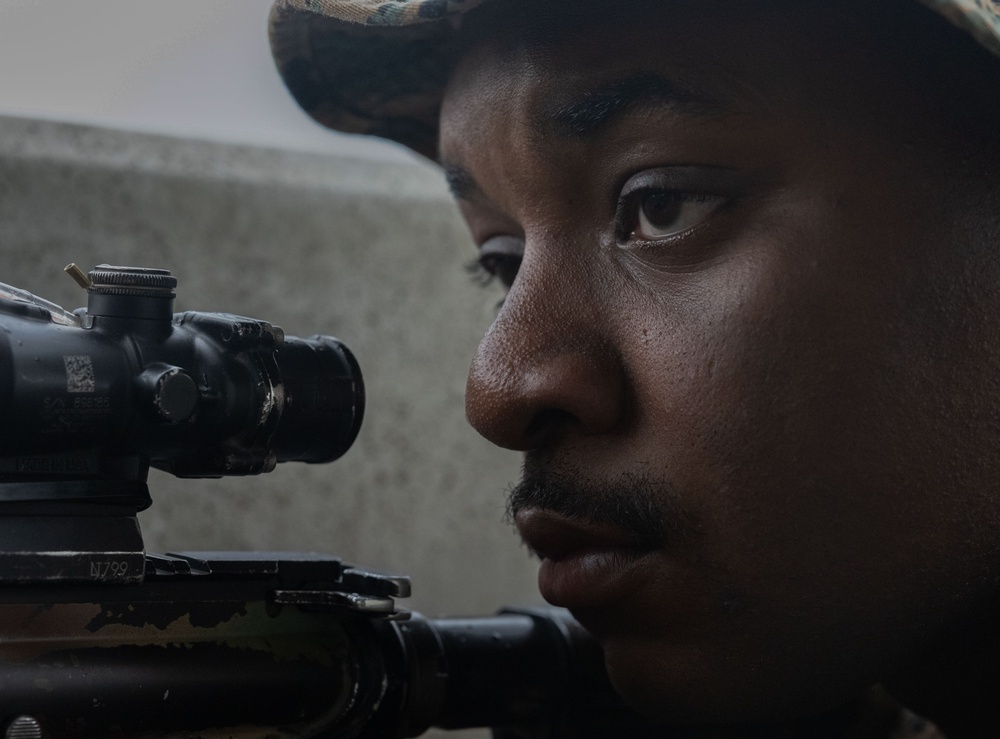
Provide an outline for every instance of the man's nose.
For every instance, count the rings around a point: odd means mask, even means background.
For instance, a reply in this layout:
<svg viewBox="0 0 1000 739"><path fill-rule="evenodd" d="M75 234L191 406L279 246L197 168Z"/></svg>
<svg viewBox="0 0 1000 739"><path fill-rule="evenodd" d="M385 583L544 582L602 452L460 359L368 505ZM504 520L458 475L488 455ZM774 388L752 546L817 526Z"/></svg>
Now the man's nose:
<svg viewBox="0 0 1000 739"><path fill-rule="evenodd" d="M552 274L525 261L498 317L481 342L468 377L465 409L471 424L485 437L501 447L524 451L540 449L569 434L594 435L611 432L623 422L626 406L625 373L618 348L610 339L604 307L585 280L575 279L572 274Z"/></svg>

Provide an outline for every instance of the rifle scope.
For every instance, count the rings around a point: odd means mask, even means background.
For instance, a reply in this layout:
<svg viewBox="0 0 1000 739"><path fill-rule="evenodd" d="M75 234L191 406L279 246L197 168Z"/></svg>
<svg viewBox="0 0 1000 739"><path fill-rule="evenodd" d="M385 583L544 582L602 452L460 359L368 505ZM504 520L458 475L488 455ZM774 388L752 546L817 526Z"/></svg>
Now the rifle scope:
<svg viewBox="0 0 1000 739"><path fill-rule="evenodd" d="M337 339L319 335L306 339L290 337L268 322L222 313L172 312L177 281L168 270L100 265L87 275L72 265L67 268L88 291L88 307L72 313L21 290L0 283L0 426L0 559L4 580L35 582L70 578L139 581L143 569L142 543L135 514L151 505L146 480L150 465L181 477L212 477L263 473L282 461L329 462L341 456L357 438L366 399L359 367L351 352ZM108 551L120 552L113 572L106 567Z"/></svg>
<svg viewBox="0 0 1000 739"><path fill-rule="evenodd" d="M0 426L0 449L49 458L47 473L58 473L60 465L75 476L94 461L85 454L90 450L114 448L123 456L137 456L182 478L265 473L284 461L329 462L341 456L356 438L364 410L364 389L358 364L344 344L331 337L292 338L267 322L227 314L191 312L172 315L176 279L166 270L101 265L89 273L88 306L74 314L58 313L42 303L0 299L0 417L19 421ZM41 463L22 456L20 466L8 458L8 470L31 477Z"/></svg>

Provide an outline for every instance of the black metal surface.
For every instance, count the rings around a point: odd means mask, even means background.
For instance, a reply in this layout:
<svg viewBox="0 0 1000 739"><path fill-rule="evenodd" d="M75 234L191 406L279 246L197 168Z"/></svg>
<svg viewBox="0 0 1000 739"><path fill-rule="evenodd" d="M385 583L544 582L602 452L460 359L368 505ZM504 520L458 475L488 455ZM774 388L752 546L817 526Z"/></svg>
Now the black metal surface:
<svg viewBox="0 0 1000 739"><path fill-rule="evenodd" d="M401 667L390 676L385 665L396 644L396 665L402 664L401 647L393 635L387 641L369 617L338 609L302 609L274 604L270 595L278 588L325 588L335 592L346 568L338 558L305 553L189 553L150 556L143 585L40 584L0 588L0 718L27 714L41 721L48 737L131 737L153 732L160 737L240 727L234 736L310 736L321 730L340 738L377 735L345 732L352 726L368 731L378 709L387 707L393 690L397 707L402 701ZM400 721L399 709L380 718L383 723Z"/></svg>
<svg viewBox="0 0 1000 739"><path fill-rule="evenodd" d="M53 651L24 665L10 665L0 671L0 692L4 704L38 719L50 737L132 737L145 733L196 732L224 727L251 726L269 730L304 731L306 727L337 717L355 682L347 663L339 663L316 635L309 656L284 657L277 650L283 646L276 637L270 651L245 647L239 641L214 643L195 642L158 644L143 646L123 645L73 648Z"/></svg>

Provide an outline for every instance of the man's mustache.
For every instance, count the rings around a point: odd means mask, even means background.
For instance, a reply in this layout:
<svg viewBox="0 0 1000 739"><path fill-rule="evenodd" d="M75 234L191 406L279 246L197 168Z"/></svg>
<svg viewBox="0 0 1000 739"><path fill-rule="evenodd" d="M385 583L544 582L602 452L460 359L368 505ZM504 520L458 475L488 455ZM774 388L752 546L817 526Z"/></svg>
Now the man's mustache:
<svg viewBox="0 0 1000 739"><path fill-rule="evenodd" d="M556 472L534 463L528 458L525 463L521 481L509 491L507 503L507 520L513 524L518 511L528 508L546 509L570 518L600 524L610 524L630 534L640 549L659 549L679 542L696 534L699 528L695 517L681 505L677 495L667 483L653 480L646 475L622 474L610 480L598 482L570 472Z"/></svg>

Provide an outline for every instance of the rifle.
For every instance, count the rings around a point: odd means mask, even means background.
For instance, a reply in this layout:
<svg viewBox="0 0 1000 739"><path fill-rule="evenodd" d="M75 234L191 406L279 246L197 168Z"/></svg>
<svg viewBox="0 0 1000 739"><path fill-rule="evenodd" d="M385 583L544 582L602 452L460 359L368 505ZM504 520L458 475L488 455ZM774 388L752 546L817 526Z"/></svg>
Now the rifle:
<svg viewBox="0 0 1000 739"><path fill-rule="evenodd" d="M88 292L88 306L72 312L0 282L0 553L0 727L7 739L79 737L394 739L419 735L429 728L491 727L497 739L558 739L661 735L622 705L607 683L599 648L580 626L559 609L507 609L492 617L427 619L397 606L410 592L409 578L376 572L315 553L223 552L146 553L136 514L151 504L146 478L151 466L185 478L269 473L279 461L330 462L345 453L358 434L366 402L361 372L351 352L333 336L291 337L264 321L221 313L172 313L177 281L167 270L100 265L87 275L71 264L67 269Z"/></svg>

